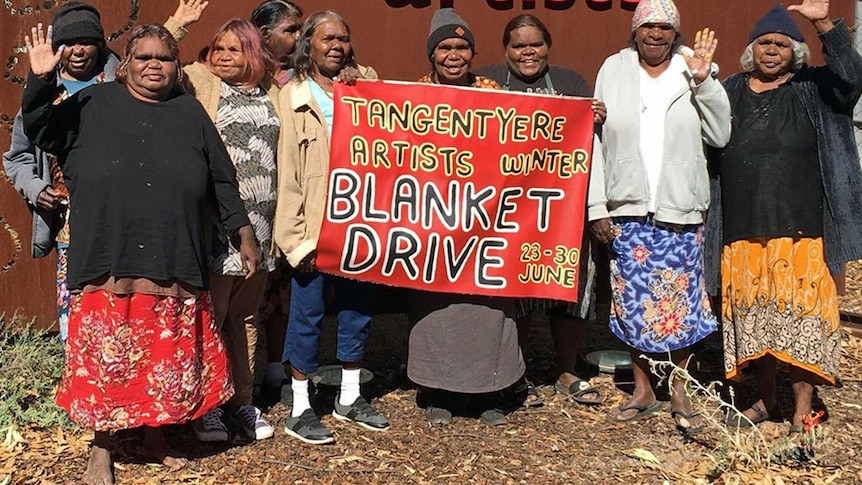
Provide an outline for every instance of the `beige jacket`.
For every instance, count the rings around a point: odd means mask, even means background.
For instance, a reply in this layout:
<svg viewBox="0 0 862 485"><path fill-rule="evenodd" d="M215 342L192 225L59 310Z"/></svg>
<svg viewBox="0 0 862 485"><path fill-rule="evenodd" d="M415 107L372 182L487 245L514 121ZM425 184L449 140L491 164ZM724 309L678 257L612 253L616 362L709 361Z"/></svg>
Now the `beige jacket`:
<svg viewBox="0 0 862 485"><path fill-rule="evenodd" d="M220 78L213 74L205 64L199 62L195 62L183 67L185 78L184 82L186 90L195 97L201 103L212 120L215 121L220 95ZM271 77L267 76L262 81L260 85L267 93L271 101L276 108L276 112L281 123L282 114L279 108L279 93L280 89L277 84Z"/></svg>
<svg viewBox="0 0 862 485"><path fill-rule="evenodd" d="M278 195L274 227L274 242L286 256L290 265L296 267L309 254L316 249L325 210L327 181L329 171L330 139L320 107L312 95L308 79L300 81L290 81L281 89L279 110L283 115L279 151ZM365 79L377 79L377 74L371 67L363 67L359 69Z"/></svg>

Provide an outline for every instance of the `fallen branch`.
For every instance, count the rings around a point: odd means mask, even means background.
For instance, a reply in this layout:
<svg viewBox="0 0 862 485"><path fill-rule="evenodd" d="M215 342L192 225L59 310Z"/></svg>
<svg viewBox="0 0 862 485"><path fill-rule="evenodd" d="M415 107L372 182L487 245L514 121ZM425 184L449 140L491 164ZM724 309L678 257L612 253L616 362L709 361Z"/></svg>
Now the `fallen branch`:
<svg viewBox="0 0 862 485"><path fill-rule="evenodd" d="M337 473L359 473L363 474L372 473L383 473L387 474L396 473L396 471L392 470L362 469L325 468L308 466L293 462L265 458L260 461L263 463L276 464L286 466L295 466L305 470L314 472Z"/></svg>
<svg viewBox="0 0 862 485"><path fill-rule="evenodd" d="M453 434L443 434L439 435L439 438L452 437L461 437L481 440L484 439L492 439L508 441L514 441L523 442L527 440L521 438L510 437L506 437L488 436L490 435L483 436L472 434L451 433Z"/></svg>

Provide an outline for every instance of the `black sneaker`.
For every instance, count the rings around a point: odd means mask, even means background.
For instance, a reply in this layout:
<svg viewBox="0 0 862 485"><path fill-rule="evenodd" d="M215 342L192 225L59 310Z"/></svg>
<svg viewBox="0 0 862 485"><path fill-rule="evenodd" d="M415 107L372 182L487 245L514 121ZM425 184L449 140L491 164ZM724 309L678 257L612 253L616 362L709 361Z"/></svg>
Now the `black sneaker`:
<svg viewBox="0 0 862 485"><path fill-rule="evenodd" d="M242 406L229 415L230 420L238 427L243 437L248 440L260 440L272 437L274 433L273 427L263 419L261 410L250 404Z"/></svg>
<svg viewBox="0 0 862 485"><path fill-rule="evenodd" d="M217 407L207 413L202 417L194 421L191 426L198 440L202 442L226 442L229 438L228 430L222 419L224 412L221 408Z"/></svg>
<svg viewBox="0 0 862 485"><path fill-rule="evenodd" d="M352 421L369 430L374 431L381 431L389 429L390 425L388 421L379 413L360 395L350 406L344 406L339 403L339 395L336 395L333 413L334 418L344 421Z"/></svg>
<svg viewBox="0 0 862 485"><path fill-rule="evenodd" d="M333 442L334 438L332 434L320 421L313 409L309 408L304 411L299 417L292 417L288 418L284 429L287 434L309 444L325 444Z"/></svg>

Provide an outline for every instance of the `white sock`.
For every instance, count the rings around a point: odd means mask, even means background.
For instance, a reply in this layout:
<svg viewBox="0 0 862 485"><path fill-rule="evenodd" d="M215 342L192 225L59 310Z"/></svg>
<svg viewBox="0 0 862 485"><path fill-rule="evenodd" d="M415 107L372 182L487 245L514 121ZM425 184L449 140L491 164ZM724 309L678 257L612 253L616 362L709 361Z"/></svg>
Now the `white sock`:
<svg viewBox="0 0 862 485"><path fill-rule="evenodd" d="M291 384L293 397L293 401L291 413L291 417L298 417L307 409L311 408L309 399L308 380L300 380L294 377Z"/></svg>
<svg viewBox="0 0 862 485"><path fill-rule="evenodd" d="M353 404L356 399L360 396L360 369L348 369L342 368L342 376L340 389L339 404L343 406L348 406Z"/></svg>

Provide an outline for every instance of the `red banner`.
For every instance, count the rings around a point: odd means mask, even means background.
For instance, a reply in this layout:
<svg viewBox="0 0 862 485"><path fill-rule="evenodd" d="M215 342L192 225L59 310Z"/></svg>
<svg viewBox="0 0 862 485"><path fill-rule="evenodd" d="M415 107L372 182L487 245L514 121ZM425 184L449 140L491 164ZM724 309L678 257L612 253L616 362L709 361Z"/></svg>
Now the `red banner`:
<svg viewBox="0 0 862 485"><path fill-rule="evenodd" d="M323 271L387 285L457 293L518 297L532 296L576 301L593 131L593 115L589 100L420 84L376 81L336 87L326 214L318 246L317 266Z"/></svg>

